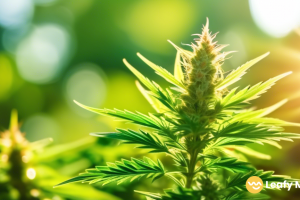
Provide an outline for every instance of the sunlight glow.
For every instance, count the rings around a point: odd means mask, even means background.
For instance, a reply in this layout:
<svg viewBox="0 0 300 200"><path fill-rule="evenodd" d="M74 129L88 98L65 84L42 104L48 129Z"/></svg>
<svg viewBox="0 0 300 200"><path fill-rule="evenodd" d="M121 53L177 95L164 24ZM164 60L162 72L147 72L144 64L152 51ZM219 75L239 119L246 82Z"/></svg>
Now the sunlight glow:
<svg viewBox="0 0 300 200"><path fill-rule="evenodd" d="M268 34L274 37L283 37L290 33L292 30L300 25L300 1L290 0L249 0L250 10L253 18L258 27Z"/></svg>
<svg viewBox="0 0 300 200"><path fill-rule="evenodd" d="M29 37L22 41L18 47L16 52L18 69L22 77L26 80L35 83L41 84L50 82L54 80L65 65L65 61L68 60L70 47L70 37L67 31L63 27L53 24L48 24L34 28Z"/></svg>

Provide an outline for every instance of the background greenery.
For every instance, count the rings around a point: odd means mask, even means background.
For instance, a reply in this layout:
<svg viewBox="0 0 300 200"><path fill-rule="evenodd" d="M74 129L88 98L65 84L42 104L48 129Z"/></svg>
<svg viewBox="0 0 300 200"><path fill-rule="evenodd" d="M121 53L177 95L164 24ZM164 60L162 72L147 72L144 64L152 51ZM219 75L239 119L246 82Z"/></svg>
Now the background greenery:
<svg viewBox="0 0 300 200"><path fill-rule="evenodd" d="M42 160L36 169L38 179L40 165L55 169L61 176L54 179L53 185L66 177L71 177L86 168L123 158L142 155L143 151L120 145L116 141L96 140L88 133L104 131L111 131L116 127L131 127L107 117L100 117L78 107L71 101L74 99L88 106L137 110L142 112L153 111L136 88L134 77L121 62L124 57L145 75L161 84L165 83L138 59L135 52L140 52L156 64L172 71L176 52L167 40L183 45L192 42L192 33L200 33L207 16L210 20L210 29L214 32L220 32L216 39L221 43L230 45L226 51L237 51L224 65L225 71L230 70L268 51L272 52L268 57L251 69L243 79L244 83L255 83L288 71L294 71L292 75L282 80L266 94L254 103L260 107L266 107L279 101L284 98L289 98L289 102L270 116L300 123L300 88L300 37L294 29L300 26L299 2L266 0L262 3L233 0L224 1L168 0L128 0L124 1L78 0L0 0L0 126L2 131L9 127L10 113L13 108L17 109L22 123L21 131L26 132L26 138L31 142L50 137L54 140L49 152L58 152L51 159L45 156L47 162ZM280 143L285 147L281 150L267 146L263 147L264 151L272 155L272 159L265 161L254 161L257 167L267 170L275 170L277 174L286 174L300 179L299 142L293 143ZM133 188L141 190L150 183L124 185L116 188L113 184L101 189L114 194L122 199L139 199L139 195L133 194ZM55 200L59 198L75 199L76 195L60 197L58 190L52 188L45 198ZM159 191L160 187L168 184L168 180L160 180L154 183L153 191ZM284 194L296 197L300 191L295 190ZM94 195L101 199L107 199L107 194L98 193ZM74 192L78 192L83 185L78 185ZM291 129L295 133L300 129Z"/></svg>

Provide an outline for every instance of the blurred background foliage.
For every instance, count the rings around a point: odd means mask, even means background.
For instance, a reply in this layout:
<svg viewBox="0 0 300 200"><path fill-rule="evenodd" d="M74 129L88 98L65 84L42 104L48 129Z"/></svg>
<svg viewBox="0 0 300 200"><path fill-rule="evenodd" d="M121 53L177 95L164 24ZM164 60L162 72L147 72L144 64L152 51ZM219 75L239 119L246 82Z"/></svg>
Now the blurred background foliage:
<svg viewBox="0 0 300 200"><path fill-rule="evenodd" d="M120 145L115 141L94 138L88 134L92 132L111 131L116 127L135 127L106 117L100 117L80 108L73 103L73 99L93 107L128 109L133 111L152 112L150 107L136 88L133 75L126 69L122 62L124 57L140 71L161 84L161 79L136 57L136 52L140 52L156 64L172 70L176 52L167 39L181 46L192 42L192 33L200 33L207 16L210 21L210 29L214 32L220 32L216 39L223 44L230 44L226 51L238 51L224 63L224 70L228 71L268 51L272 54L251 69L240 84L259 82L287 71L295 72L280 82L261 98L255 102L258 108L266 107L288 97L289 102L271 115L289 121L300 122L300 35L296 28L300 26L300 2L292 0L256 0L244 1L232 0L222 1L212 0L208 1L186 0L129 0L125 1L77 0L0 0L0 129L2 133L9 125L10 113L13 108L17 109L21 120L21 131L25 133L26 141L33 142L52 137L53 141L48 147L42 147L32 158L32 166L24 163L24 176L28 169L33 169L36 176L32 179L33 185L29 192L33 199L55 200L68 199L84 199L84 193L86 199L140 199L139 195L133 194L133 188L139 190L144 187L148 187L149 182L127 184L117 187L113 184L105 187L73 184L64 188L51 189L53 185L74 175L86 168L123 158L129 158L134 155L142 158L143 151ZM273 159L265 161L252 160L258 168L273 169L279 174L285 174L300 178L299 142L292 143L282 143L285 148L280 150L267 146L255 148L270 154ZM0 171L0 199L6 200L17 198L19 192L11 186L1 187L5 181L4 172L6 158L2 155ZM163 179L154 183L152 192L159 191L162 185L167 185L168 181ZM300 193L295 190L288 193L281 192L277 195L289 195L291 200ZM290 131L299 132L291 127ZM10 198L6 195L17 195Z"/></svg>

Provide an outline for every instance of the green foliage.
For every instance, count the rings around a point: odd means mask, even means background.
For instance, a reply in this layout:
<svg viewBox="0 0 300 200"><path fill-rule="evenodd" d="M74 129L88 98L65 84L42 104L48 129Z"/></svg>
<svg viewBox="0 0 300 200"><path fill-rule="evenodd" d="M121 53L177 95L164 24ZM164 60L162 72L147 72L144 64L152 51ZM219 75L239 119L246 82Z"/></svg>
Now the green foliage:
<svg viewBox="0 0 300 200"><path fill-rule="evenodd" d="M270 156L254 150L245 145L253 143L273 145L280 148L278 142L282 140L289 141L300 138L298 134L285 132L283 126L300 126L297 124L277 119L264 117L284 104L286 99L270 107L258 110L249 109L250 101L259 97L282 78L290 74L289 72L283 74L240 90L238 88L228 89L231 84L238 82L250 67L268 55L267 53L234 70L225 77L221 67L229 52L220 52L226 45L218 45L213 40L216 35L210 35L207 22L201 35L191 44L192 52L180 48L173 44L177 51L174 69L174 75L149 61L140 54L137 55L160 76L171 84L171 87L163 88L146 78L124 59L124 63L137 77L141 83L137 82L137 87L157 112L145 114L137 112L92 108L75 102L80 106L90 111L100 114L115 117L147 128L151 131L141 130L137 131L133 130L116 129L116 132L106 133L93 133L94 136L121 140L125 143L137 144L139 148L151 149L150 153L165 153L174 160L177 170L166 170L160 161L155 162L148 158L141 160L134 158L130 161L124 160L114 163L109 163L105 166L87 170L78 176L61 183L56 186L74 182L82 182L107 184L113 182L119 184L125 181L132 181L143 177L155 179L165 176L176 183L177 189L168 189L162 194L138 191L149 199L162 200L196 200L203 199L207 200L268 199L268 194L251 194L246 191L245 183L250 176L258 176L264 181L295 181L289 177L273 175L273 172L258 170L248 162L239 159L233 156L235 152L263 159L270 159Z"/></svg>

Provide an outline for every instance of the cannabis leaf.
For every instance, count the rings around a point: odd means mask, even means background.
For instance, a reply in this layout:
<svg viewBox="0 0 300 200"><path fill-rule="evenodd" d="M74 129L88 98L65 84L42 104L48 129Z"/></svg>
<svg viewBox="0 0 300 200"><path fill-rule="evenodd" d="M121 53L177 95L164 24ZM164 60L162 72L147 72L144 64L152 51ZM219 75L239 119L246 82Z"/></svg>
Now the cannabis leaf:
<svg viewBox="0 0 300 200"><path fill-rule="evenodd" d="M251 164L243 161L238 160L237 158L225 157L211 157L209 158L205 158L203 163L196 172L201 171L210 171L213 169L217 169L219 168L227 170L233 172L247 172L252 170L255 169Z"/></svg>
<svg viewBox="0 0 300 200"><path fill-rule="evenodd" d="M165 143L162 142L156 135L148 133L142 130L139 132L132 130L117 129L118 132L106 133L92 133L91 135L97 136L99 137L103 137L122 140L126 141L123 143L132 144L140 144L139 148L153 149L153 150L149 152L164 152L169 153L169 150Z"/></svg>
<svg viewBox="0 0 300 200"><path fill-rule="evenodd" d="M255 64L264 58L269 55L269 52L263 55L248 62L240 67L236 68L238 69L232 71L226 78L217 85L217 89L220 90L221 90L228 87L229 86L234 83L241 79L241 78L245 73L246 75L246 70L247 70Z"/></svg>
<svg viewBox="0 0 300 200"><path fill-rule="evenodd" d="M93 169L87 169L85 173L82 173L78 176L70 179L55 186L63 185L72 182L87 182L91 184L100 182L103 185L113 182L117 182L118 185L128 180L131 182L135 180L143 177L152 178L152 182L162 176L166 173L163 165L160 160L157 160L157 163L145 156L143 160L132 158L131 161L123 159L114 163L107 163L107 166L98 166Z"/></svg>
<svg viewBox="0 0 300 200"><path fill-rule="evenodd" d="M236 106L240 103L245 102L258 98L260 94L267 92L265 91L267 90L275 84L275 82L279 80L292 73L293 72L289 72L285 73L270 79L267 81L263 83L262 82L258 83L252 87L248 86L245 88L241 90L236 93L237 88L232 89L228 95L222 100L222 105L227 109L231 107Z"/></svg>

